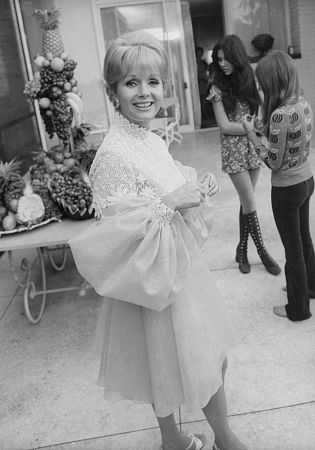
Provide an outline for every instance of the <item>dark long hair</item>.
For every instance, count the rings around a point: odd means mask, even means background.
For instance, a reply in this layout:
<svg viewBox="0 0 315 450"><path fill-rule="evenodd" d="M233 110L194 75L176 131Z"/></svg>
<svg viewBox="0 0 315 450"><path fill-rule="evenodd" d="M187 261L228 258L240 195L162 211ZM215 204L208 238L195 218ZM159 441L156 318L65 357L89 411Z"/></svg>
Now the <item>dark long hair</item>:
<svg viewBox="0 0 315 450"><path fill-rule="evenodd" d="M247 52L242 42L238 36L234 35L226 35L218 41L213 50L212 54L214 74L213 84L217 86L222 92L222 102L227 113L235 111L237 100L246 101L249 105L251 114L257 114L259 105L261 101L257 89L253 71L249 63ZM219 50L222 50L226 59L235 67L231 75L226 75L219 66L218 55Z"/></svg>
<svg viewBox="0 0 315 450"><path fill-rule="evenodd" d="M298 71L291 57L282 51L278 50L269 54L262 59L261 59L256 68L256 74L257 80L264 94L264 100L262 108L262 118L264 126L264 131L268 136L269 130L270 119L274 110L290 101L296 102L302 91L299 86Z"/></svg>

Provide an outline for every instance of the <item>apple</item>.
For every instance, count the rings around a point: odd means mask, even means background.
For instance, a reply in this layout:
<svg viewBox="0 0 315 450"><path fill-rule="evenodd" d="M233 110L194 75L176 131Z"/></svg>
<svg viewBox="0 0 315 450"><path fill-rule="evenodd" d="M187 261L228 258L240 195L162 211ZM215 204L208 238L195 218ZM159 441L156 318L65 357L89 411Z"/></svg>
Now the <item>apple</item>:
<svg viewBox="0 0 315 450"><path fill-rule="evenodd" d="M34 61L36 66L39 68L42 68L44 64L45 58L43 56L39 55L35 58L35 60Z"/></svg>
<svg viewBox="0 0 315 450"><path fill-rule="evenodd" d="M48 163L44 166L46 166L46 170L48 174L51 174L56 171L56 165L51 159L50 163Z"/></svg>
<svg viewBox="0 0 315 450"><path fill-rule="evenodd" d="M75 159L70 157L71 158L65 159L65 160L63 164L66 169L69 169L74 166L76 162Z"/></svg>
<svg viewBox="0 0 315 450"><path fill-rule="evenodd" d="M45 97L42 97L39 101L39 106L44 109L48 109L50 105L51 102L49 98Z"/></svg>
<svg viewBox="0 0 315 450"><path fill-rule="evenodd" d="M54 155L54 161L56 165L58 164L62 164L64 161L64 155L60 152L56 152Z"/></svg>
<svg viewBox="0 0 315 450"><path fill-rule="evenodd" d="M69 59L69 57L67 53L66 52L62 52L60 55L60 58L65 61Z"/></svg>
<svg viewBox="0 0 315 450"><path fill-rule="evenodd" d="M62 59L58 57L54 57L51 61L51 63L50 64L52 69L56 72L61 72L64 68L64 63L63 59Z"/></svg>
<svg viewBox="0 0 315 450"><path fill-rule="evenodd" d="M63 85L64 91L69 92L71 91L72 87L71 83L67 82Z"/></svg>
<svg viewBox="0 0 315 450"><path fill-rule="evenodd" d="M9 210L15 213L17 212L18 205L19 201L19 199L14 198L12 199L8 202L8 206Z"/></svg>

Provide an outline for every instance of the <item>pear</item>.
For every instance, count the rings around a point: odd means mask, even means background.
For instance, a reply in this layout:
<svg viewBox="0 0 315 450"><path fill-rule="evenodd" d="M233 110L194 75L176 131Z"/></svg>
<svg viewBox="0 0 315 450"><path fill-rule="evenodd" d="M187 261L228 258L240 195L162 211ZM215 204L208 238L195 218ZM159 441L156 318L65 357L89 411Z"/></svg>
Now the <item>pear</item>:
<svg viewBox="0 0 315 450"><path fill-rule="evenodd" d="M5 231L9 231L14 230L17 224L16 216L13 212L9 211L7 216L4 217L2 221L2 226Z"/></svg>

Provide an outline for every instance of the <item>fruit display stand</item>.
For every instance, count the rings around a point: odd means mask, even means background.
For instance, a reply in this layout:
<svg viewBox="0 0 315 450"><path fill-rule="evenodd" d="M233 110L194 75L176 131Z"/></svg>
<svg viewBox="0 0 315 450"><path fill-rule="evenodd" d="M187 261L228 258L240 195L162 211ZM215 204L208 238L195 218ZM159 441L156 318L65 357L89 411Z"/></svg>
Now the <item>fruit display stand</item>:
<svg viewBox="0 0 315 450"><path fill-rule="evenodd" d="M50 142L49 148L34 149L33 154L34 163L30 167L26 177L19 172L21 162L14 160L9 162L0 161L0 252L7 252L13 276L19 287L24 289L24 307L27 318L33 323L38 323L43 315L47 294L73 290L85 291L86 286L70 286L59 289L47 289L47 281L46 262L50 263L56 271L62 271L65 267L69 239L88 227L94 216L93 198L88 172L96 152L96 148L88 144L86 138L92 127L84 122L84 107L77 81L74 74L77 64L65 51L59 31L60 10L51 10L35 10L34 15L38 18L42 34L42 54L37 54L34 59L34 66L37 70L25 85L24 93L29 102L38 106L47 136ZM19 277L20 272L14 264L13 252L30 248L36 249L40 266L41 288L37 289L35 285L33 267L25 257L19 264L24 277ZM58 263L54 255L56 250L63 255Z"/></svg>
<svg viewBox="0 0 315 450"><path fill-rule="evenodd" d="M80 284L75 286L66 286L62 288L52 289L47 289L47 281L46 266L48 261L56 271L62 271L65 267L66 260L69 249L68 243L70 239L85 230L95 219L79 221L69 219L65 219L61 222L55 222L43 227L40 227L29 232L23 232L10 235L4 237L0 237L0 252L7 252L11 269L15 280L19 287L24 289L24 305L25 313L30 322L34 324L38 323L41 319L45 308L47 294L59 293L65 291L71 291L78 290L80 295L84 295L89 286L83 279ZM13 252L32 248L36 250L40 267L41 288L37 289L33 280L32 273L33 268L27 258L22 259L19 266L24 274L24 278L18 277L17 267L14 262ZM61 260L57 263L53 255L56 250L61 251L62 255Z"/></svg>
<svg viewBox="0 0 315 450"><path fill-rule="evenodd" d="M88 174L88 170L96 152L96 147L89 144L86 139L87 135L91 132L91 126L84 122L84 106L74 71L77 64L65 51L59 31L59 22L60 12L57 8L52 10L35 10L34 14L39 20L40 26L43 31L42 38L42 54L37 54L34 59L34 65L38 70L29 81L25 84L24 93L31 104L37 104L44 127L50 142L47 149L40 149L32 152L34 163L30 168L31 185L35 193L44 198L50 198L62 215L78 220L84 220L94 216L92 205L92 194ZM52 216L51 204L46 208Z"/></svg>

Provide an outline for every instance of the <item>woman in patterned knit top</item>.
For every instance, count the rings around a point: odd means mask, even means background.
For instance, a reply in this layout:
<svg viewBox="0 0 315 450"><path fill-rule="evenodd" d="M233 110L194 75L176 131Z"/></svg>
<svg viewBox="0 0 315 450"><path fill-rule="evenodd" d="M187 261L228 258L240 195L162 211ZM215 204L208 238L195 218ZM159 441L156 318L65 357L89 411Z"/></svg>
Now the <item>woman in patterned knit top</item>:
<svg viewBox="0 0 315 450"><path fill-rule="evenodd" d="M272 171L271 179L272 185L271 197L274 217L285 251L286 262L285 267L287 297L288 303L284 306L274 306L274 313L283 317L287 317L293 321L299 321L311 317L309 298L315 298L315 257L309 224L309 206L310 198L314 190L314 180L308 160L313 126L312 108L300 93L298 75L293 59L282 51L275 51L259 61L256 71L257 80L264 96L264 101L262 109L262 118L264 126L264 131L269 143L257 136L254 129L254 121L253 117L248 117L243 121L244 127L257 152Z"/></svg>
<svg viewBox="0 0 315 450"><path fill-rule="evenodd" d="M236 252L236 260L239 264L239 268L242 273L250 273L250 267L247 256L248 239L250 234L253 239L262 262L268 272L277 276L282 270L272 258L266 249L263 240L256 210L255 189L258 180L261 161L250 142L242 125L242 118L246 113L257 114L260 98L255 83L253 70L250 66L244 45L236 35L227 35L218 42L213 51L214 80L208 98L212 103L217 122L221 132L221 144L222 170L228 174L237 191L241 204L239 214L240 239Z"/></svg>

